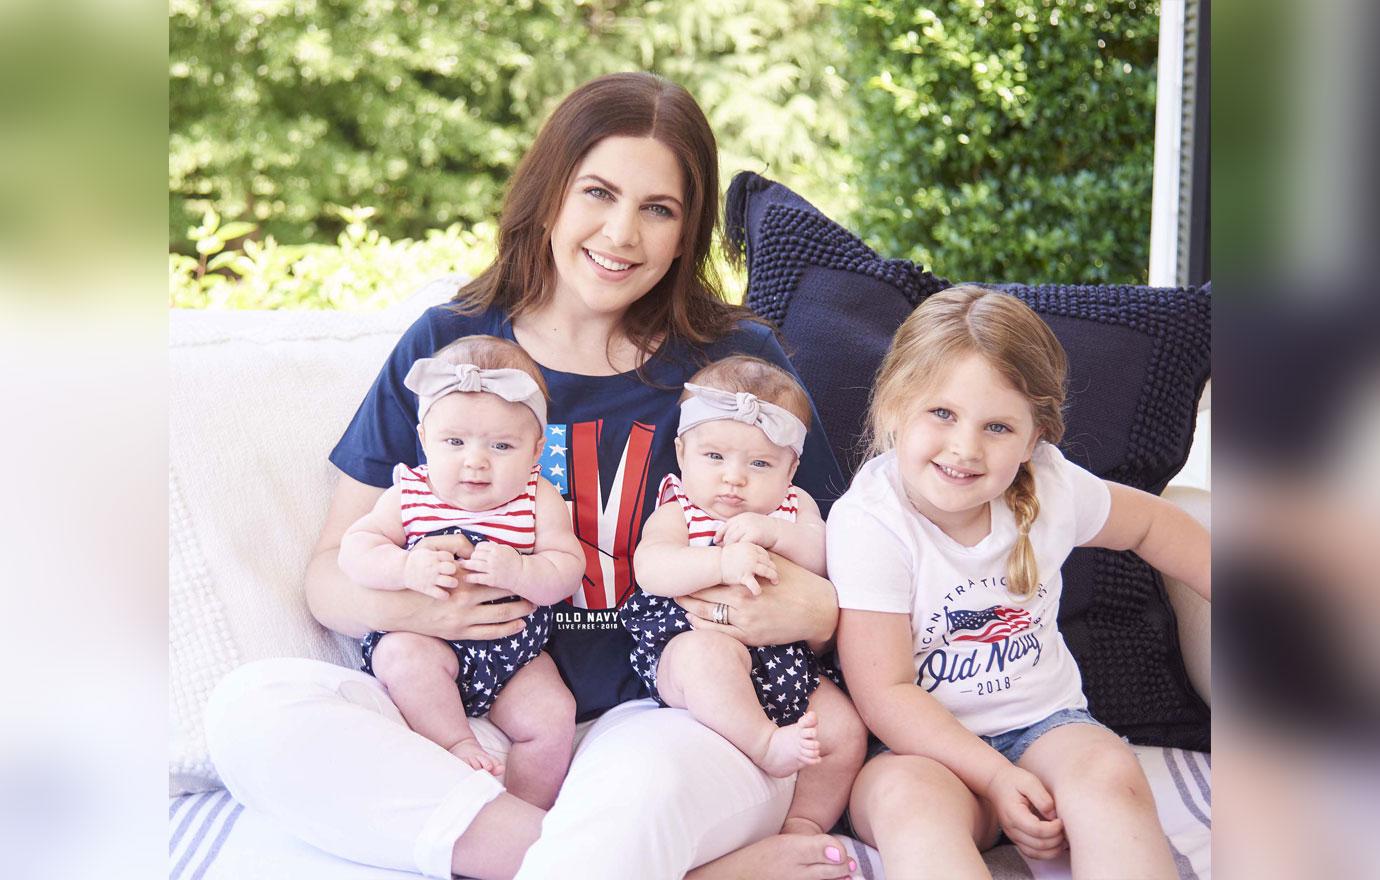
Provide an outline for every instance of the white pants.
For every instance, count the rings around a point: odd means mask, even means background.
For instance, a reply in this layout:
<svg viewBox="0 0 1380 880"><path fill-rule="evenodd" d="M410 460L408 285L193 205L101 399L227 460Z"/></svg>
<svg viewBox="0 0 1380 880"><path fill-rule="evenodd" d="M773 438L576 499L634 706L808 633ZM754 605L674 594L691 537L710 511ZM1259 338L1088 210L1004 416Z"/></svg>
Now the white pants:
<svg viewBox="0 0 1380 880"><path fill-rule="evenodd" d="M453 845L478 812L503 790L492 775L475 770L408 728L378 680L361 672L311 660L282 657L240 666L216 687L207 711L210 754L228 790L243 804L266 815L308 843L347 860L450 878ZM670 878L780 830L792 795L793 779L776 780L759 771L742 753L681 710L659 708L649 699L616 706L597 720L577 726L575 756L559 798L544 820L540 839L527 853L518 878ZM477 739L499 756L506 756L508 741L486 718L471 720Z"/></svg>

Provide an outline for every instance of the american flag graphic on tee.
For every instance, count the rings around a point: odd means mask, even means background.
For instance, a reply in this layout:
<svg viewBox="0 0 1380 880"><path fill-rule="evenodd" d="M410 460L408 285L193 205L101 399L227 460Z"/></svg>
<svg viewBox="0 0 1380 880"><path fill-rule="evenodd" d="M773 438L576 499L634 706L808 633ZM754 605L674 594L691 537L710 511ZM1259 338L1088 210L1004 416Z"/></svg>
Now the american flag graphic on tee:
<svg viewBox="0 0 1380 880"><path fill-rule="evenodd" d="M969 610L949 611L948 606L944 608L952 641L972 641L992 643L1028 629L1030 625L1030 614L1026 611L1004 606L994 605L982 610Z"/></svg>

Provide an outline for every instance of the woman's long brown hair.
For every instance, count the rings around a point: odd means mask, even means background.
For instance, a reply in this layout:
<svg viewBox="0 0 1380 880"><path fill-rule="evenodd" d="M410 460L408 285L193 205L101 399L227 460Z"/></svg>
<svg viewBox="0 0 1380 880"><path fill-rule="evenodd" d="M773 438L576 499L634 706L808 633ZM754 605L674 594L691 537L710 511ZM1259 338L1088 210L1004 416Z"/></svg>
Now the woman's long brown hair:
<svg viewBox="0 0 1380 880"><path fill-rule="evenodd" d="M652 355L662 340L702 346L729 333L740 319L753 317L749 311L724 301L708 255L718 219L719 191L716 141L701 109L685 88L649 73L618 73L594 79L570 93L546 121L510 181L499 223L497 258L484 272L460 289L452 301L456 310L469 315L496 306L513 318L549 302L554 286L554 263L551 252L551 231L578 163L598 143L609 136L652 137L666 146L678 160L686 183L680 254L657 284L629 307L621 330L645 358Z"/></svg>

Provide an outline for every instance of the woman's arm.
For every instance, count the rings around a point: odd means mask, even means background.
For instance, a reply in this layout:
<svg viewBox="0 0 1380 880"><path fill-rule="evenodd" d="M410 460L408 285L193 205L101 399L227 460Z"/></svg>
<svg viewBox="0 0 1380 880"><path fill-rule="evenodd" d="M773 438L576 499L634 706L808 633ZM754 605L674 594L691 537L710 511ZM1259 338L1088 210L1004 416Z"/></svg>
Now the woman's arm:
<svg viewBox="0 0 1380 880"><path fill-rule="evenodd" d="M1132 551L1160 571L1185 583L1205 599L1211 600L1211 545L1209 532L1188 513L1159 497L1112 481L1105 481L1111 493L1111 503L1107 519L1101 530L1083 546Z"/></svg>
<svg viewBox="0 0 1380 880"><path fill-rule="evenodd" d="M519 618L531 613L533 604L523 601L486 606L480 603L512 594L506 590L463 584L450 591L445 600L432 599L412 591L382 591L357 585L339 569L338 556L342 538L349 526L372 509L385 490L359 482L342 472L306 572L305 588L308 605L314 617L327 628L357 639L372 631L404 630L449 639L487 639L505 637L521 631L525 625ZM429 539L435 545L467 556L471 548L462 535L444 539Z"/></svg>
<svg viewBox="0 0 1380 880"><path fill-rule="evenodd" d="M678 598L678 602L690 615L693 628L724 632L750 647L805 641L817 654L827 649L833 638L838 616L837 596L831 583L780 555L770 554L779 578L776 583L765 585L761 595L754 596L742 585L713 586ZM714 606L719 603L728 605L729 624L713 624Z"/></svg>

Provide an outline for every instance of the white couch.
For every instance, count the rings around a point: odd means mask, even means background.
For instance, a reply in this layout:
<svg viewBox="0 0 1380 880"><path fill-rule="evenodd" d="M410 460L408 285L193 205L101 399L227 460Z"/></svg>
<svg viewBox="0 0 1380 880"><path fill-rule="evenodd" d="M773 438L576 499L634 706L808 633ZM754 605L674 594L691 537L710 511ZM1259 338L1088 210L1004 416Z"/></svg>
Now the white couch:
<svg viewBox="0 0 1380 880"><path fill-rule="evenodd" d="M170 748L170 871L175 880L290 877L296 880L374 878L414 876L345 862L297 841L259 815L245 811L224 792L207 754L202 715L211 689L233 667L260 657L301 656L354 666L358 662L355 643L321 628L309 615L300 589L308 553L320 527L336 475L326 457L399 334L427 306L444 298L455 286L441 278L404 303L381 313L173 311L170 316L170 395L169 506L171 743ZM1209 757L1177 750L1139 748L1184 877L1208 877L1211 800ZM1207 698L1207 614L1196 598L1179 589L1181 631L1195 684ZM987 856L996 877L1067 877L1067 861L1029 865L1010 847L1002 847ZM881 866L874 850L852 846L864 877L881 878ZM1207 497L1203 491L1176 487L1181 502L1205 516Z"/></svg>

